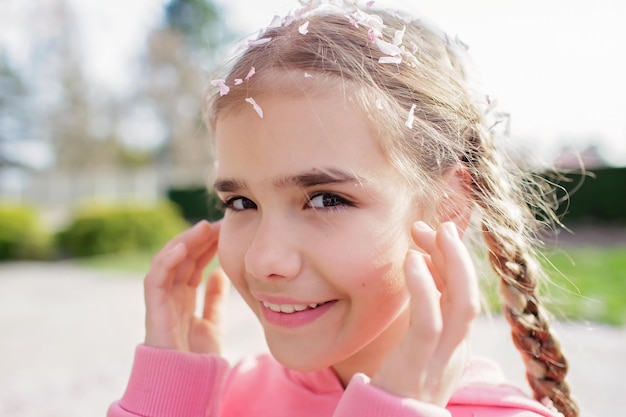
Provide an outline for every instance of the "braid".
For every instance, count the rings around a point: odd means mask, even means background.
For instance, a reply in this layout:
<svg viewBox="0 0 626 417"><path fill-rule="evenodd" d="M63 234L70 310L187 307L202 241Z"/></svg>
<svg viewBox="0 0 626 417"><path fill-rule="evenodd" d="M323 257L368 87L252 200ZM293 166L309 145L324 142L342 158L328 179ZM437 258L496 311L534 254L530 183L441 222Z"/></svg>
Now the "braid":
<svg viewBox="0 0 626 417"><path fill-rule="evenodd" d="M511 180L515 179L510 170L505 170L503 164L492 149L483 145L481 151L482 162L473 168L473 190L476 194L476 198L483 211L483 236L489 250L489 262L500 278L500 292L503 302L503 313L512 330L512 338L515 346L521 354L525 365L527 379L536 399L553 406L566 417L577 417L579 413L576 403L571 399L568 385L565 380L568 369L568 364L557 340L551 332L546 314L540 304L537 289L538 283L543 273L531 244L534 231L532 226L538 222L525 197L522 187L511 188L515 182L502 177L507 174Z"/></svg>

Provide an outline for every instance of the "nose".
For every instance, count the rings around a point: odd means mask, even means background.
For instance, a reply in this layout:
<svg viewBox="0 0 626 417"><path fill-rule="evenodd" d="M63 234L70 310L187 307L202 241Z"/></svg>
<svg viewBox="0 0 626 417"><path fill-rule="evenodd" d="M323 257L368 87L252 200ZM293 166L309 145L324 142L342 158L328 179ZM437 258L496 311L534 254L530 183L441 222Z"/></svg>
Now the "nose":
<svg viewBox="0 0 626 417"><path fill-rule="evenodd" d="M302 261L296 228L291 226L287 219L273 218L262 218L258 224L252 241L245 254L244 263L247 272L257 279L293 279L298 275L302 267Z"/></svg>

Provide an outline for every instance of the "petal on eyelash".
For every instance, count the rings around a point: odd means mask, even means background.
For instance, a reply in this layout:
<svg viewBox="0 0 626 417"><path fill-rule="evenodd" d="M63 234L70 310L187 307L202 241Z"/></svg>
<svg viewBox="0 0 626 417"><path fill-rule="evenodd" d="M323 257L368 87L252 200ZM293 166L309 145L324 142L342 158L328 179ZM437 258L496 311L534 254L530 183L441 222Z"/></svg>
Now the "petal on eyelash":
<svg viewBox="0 0 626 417"><path fill-rule="evenodd" d="M230 89L225 83L226 82L222 79L218 79L216 80L212 80L210 83L211 85L219 88L220 97L228 94Z"/></svg>
<svg viewBox="0 0 626 417"><path fill-rule="evenodd" d="M237 85L241 85L243 82L243 80L239 78L235 79L234 78L233 84L237 86Z"/></svg>
<svg viewBox="0 0 626 417"><path fill-rule="evenodd" d="M299 26L298 30L300 34L305 35L309 32L308 31L309 21L306 21L305 23L300 26Z"/></svg>
<svg viewBox="0 0 626 417"><path fill-rule="evenodd" d="M267 37L265 38L258 39L256 40L252 40L248 41L248 46L249 46L253 47L262 45L267 43L271 41L272 38L271 37Z"/></svg>
<svg viewBox="0 0 626 417"><path fill-rule="evenodd" d="M383 54L391 56L396 56L401 54L401 49L397 46L377 38L375 41L375 43L378 48Z"/></svg>
<svg viewBox="0 0 626 417"><path fill-rule="evenodd" d="M416 106L417 105L413 104L410 109L408 115L407 119L404 125L410 129L413 127L414 121L415 118L414 113Z"/></svg>
<svg viewBox="0 0 626 417"><path fill-rule="evenodd" d="M249 80L256 72L255 68L256 67L252 66L247 75L245 78L245 80Z"/></svg>
<svg viewBox="0 0 626 417"><path fill-rule="evenodd" d="M378 62L382 64L399 64L403 61L401 56L384 56L379 58Z"/></svg>
<svg viewBox="0 0 626 417"><path fill-rule="evenodd" d="M406 26L404 26L402 30L397 30L395 31L393 45L398 46L402 44L402 43L406 28Z"/></svg>
<svg viewBox="0 0 626 417"><path fill-rule="evenodd" d="M262 109L256 102L252 97L249 97L244 100L253 106L253 108L259 116L261 118L263 118L263 111Z"/></svg>

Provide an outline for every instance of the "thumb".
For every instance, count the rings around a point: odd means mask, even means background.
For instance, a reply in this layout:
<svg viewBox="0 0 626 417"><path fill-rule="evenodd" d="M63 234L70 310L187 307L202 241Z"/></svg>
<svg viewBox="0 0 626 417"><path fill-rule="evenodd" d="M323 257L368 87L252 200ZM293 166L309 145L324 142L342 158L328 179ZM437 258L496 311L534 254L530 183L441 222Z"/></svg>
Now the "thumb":
<svg viewBox="0 0 626 417"><path fill-rule="evenodd" d="M209 321L215 325L219 325L221 320L221 313L227 297L229 288L229 280L224 272L221 268L217 268L210 273L206 286L204 304L202 318Z"/></svg>

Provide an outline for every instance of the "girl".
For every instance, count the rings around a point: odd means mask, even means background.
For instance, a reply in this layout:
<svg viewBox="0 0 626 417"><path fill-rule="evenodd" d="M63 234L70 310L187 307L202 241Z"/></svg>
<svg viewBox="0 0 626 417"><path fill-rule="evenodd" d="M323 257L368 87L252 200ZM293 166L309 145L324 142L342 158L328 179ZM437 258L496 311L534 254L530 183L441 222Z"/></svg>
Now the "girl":
<svg viewBox="0 0 626 417"><path fill-rule="evenodd" d="M579 415L565 383L566 361L550 331L535 290L541 272L533 251L533 237L540 222L531 206L552 213L539 197L538 188L522 179L496 147L485 119L469 90L456 43L422 23L347 2L310 2L294 14L274 21L238 58L224 79L212 82L216 88L207 105L207 120L215 136L217 169L215 187L226 209L222 223L201 222L171 241L155 258L145 280L146 342L137 348L132 375L124 397L110 407L109 416L521 416ZM480 305L474 265L460 238L475 231L484 236L491 264L500 278L505 314L512 328L513 339L524 360L536 402L505 382L491 361L470 359L466 344ZM232 368L221 358L217 331L227 276L261 322L271 354L243 362ZM194 316L196 293L205 266L217 253L222 269L212 273L207 284L202 317Z"/></svg>

